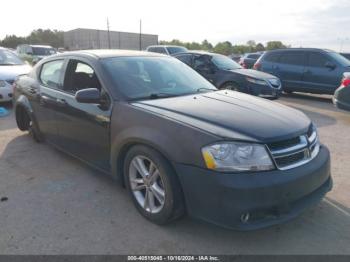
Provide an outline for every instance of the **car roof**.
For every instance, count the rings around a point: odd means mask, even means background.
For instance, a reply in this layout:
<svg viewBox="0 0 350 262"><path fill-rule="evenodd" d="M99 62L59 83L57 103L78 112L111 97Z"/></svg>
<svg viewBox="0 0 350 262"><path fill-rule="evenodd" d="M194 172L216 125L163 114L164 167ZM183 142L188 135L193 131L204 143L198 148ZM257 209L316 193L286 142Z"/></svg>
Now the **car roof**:
<svg viewBox="0 0 350 262"><path fill-rule="evenodd" d="M173 45L150 45L152 46L148 46L147 48L154 47L166 47L164 48L171 47L175 47L186 48L187 50L187 48L183 46Z"/></svg>
<svg viewBox="0 0 350 262"><path fill-rule="evenodd" d="M278 49L266 51L267 52L278 52L295 51L317 51L330 52L334 52L334 51L329 49L313 48L285 48L281 49Z"/></svg>
<svg viewBox="0 0 350 262"><path fill-rule="evenodd" d="M78 56L93 57L98 59L101 58L122 57L169 57L166 55L151 52L141 51L128 50L110 49L97 49L95 50L89 50L71 51L56 55L56 57L59 56Z"/></svg>
<svg viewBox="0 0 350 262"><path fill-rule="evenodd" d="M208 52L209 51L195 50L191 50L187 52L183 52L175 54L173 55L175 56L187 54L193 54L208 55L220 55L220 54Z"/></svg>

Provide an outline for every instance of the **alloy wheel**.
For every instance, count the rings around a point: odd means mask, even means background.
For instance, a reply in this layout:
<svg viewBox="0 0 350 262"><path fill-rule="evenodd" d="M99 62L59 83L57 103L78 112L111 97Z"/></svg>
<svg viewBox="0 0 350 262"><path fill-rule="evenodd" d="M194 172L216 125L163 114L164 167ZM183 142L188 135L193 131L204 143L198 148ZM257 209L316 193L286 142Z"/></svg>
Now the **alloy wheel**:
<svg viewBox="0 0 350 262"><path fill-rule="evenodd" d="M134 157L130 163L129 170L129 177L130 187L133 194L139 205L146 211L153 214L158 213L161 211L164 205L166 192L165 193L164 185L161 174L158 168L154 162L148 158L144 156L139 155Z"/></svg>

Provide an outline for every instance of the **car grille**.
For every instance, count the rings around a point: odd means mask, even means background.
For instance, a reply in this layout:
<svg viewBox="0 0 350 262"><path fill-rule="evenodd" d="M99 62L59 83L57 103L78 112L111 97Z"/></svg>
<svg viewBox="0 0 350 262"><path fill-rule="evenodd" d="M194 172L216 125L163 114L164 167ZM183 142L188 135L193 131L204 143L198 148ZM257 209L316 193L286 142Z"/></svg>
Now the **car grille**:
<svg viewBox="0 0 350 262"><path fill-rule="evenodd" d="M271 143L267 145L270 151L274 161L276 165L279 169L284 170L290 169L304 164L310 161L318 154L319 150L319 145L317 133L315 128L311 127L307 133L307 134L290 139Z"/></svg>

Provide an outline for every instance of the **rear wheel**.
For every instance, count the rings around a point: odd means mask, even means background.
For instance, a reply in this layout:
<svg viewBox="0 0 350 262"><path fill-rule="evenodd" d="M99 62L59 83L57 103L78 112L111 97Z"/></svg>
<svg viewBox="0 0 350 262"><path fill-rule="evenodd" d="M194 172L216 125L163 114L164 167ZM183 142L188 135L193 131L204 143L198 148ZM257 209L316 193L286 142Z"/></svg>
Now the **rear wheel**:
<svg viewBox="0 0 350 262"><path fill-rule="evenodd" d="M183 215L184 213L184 202L181 187L176 175L169 163L163 156L156 151L146 146L139 145L131 148L126 155L124 166L124 173L126 185L132 199L138 211L147 219L157 224L165 224Z"/></svg>
<svg viewBox="0 0 350 262"><path fill-rule="evenodd" d="M23 107L19 106L16 110L16 120L18 128L22 131L28 131L31 137L37 142L42 142L42 139L39 133L35 127L33 122L31 118L28 113Z"/></svg>

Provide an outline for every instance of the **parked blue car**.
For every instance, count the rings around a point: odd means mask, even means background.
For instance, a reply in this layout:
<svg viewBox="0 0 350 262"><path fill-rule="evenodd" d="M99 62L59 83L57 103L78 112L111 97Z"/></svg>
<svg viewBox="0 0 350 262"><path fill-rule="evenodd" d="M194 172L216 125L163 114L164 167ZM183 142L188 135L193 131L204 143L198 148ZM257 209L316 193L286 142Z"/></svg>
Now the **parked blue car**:
<svg viewBox="0 0 350 262"><path fill-rule="evenodd" d="M338 53L328 50L309 48L291 48L289 49L284 49L269 51L263 54L254 66L254 69L272 74L276 76L282 81L283 91L290 93L295 91L298 92L302 92L322 94L333 94L340 84L344 73L350 72L350 61Z"/></svg>

